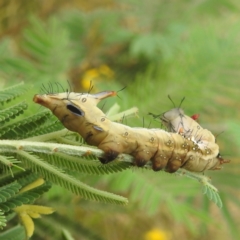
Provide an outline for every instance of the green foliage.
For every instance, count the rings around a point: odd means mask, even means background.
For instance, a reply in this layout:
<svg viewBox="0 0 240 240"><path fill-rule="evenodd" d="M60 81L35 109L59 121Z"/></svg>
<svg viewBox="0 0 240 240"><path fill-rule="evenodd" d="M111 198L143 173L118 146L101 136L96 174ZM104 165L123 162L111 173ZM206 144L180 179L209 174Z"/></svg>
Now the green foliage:
<svg viewBox="0 0 240 240"><path fill-rule="evenodd" d="M67 174L63 171L55 166L51 165L38 157L28 153L24 152L19 152L18 157L25 165L35 172L36 172L43 176L48 180L63 187L76 194L86 199L112 203L121 204L126 204L127 200L122 197L114 196L114 194L106 193L92 188L82 183L76 179L72 176Z"/></svg>
<svg viewBox="0 0 240 240"><path fill-rule="evenodd" d="M7 223L6 216L4 214L4 213L1 209L0 211L0 229L1 229L6 226L6 221Z"/></svg>
<svg viewBox="0 0 240 240"><path fill-rule="evenodd" d="M1 238L5 240L9 239L14 240L25 239L25 232L23 227L19 225L16 226L6 231L5 232L0 234Z"/></svg>
<svg viewBox="0 0 240 240"><path fill-rule="evenodd" d="M169 230L178 233L179 227L173 227L180 221L185 232L190 231L185 238L199 239L210 238L204 234L202 229L207 229L207 233L212 231L207 226L215 224L227 226L233 239L239 239L239 231L236 217L240 210L240 203L237 186L239 185L239 136L238 125L239 113L237 109L239 96L238 81L240 74L238 66L239 53L238 49L239 35L238 11L239 3L233 0L210 1L193 4L186 2L149 1L137 2L133 0L131 5L129 0L117 10L111 11L107 10L95 11L86 14L78 11L64 11L45 22L31 16L30 23L24 30L18 45L20 49L16 54L12 39L3 39L0 44L0 76L6 84L23 80L29 83L34 80L34 87L27 92L23 84L1 91L0 95L1 107L0 118L1 124L0 134L2 139L10 139L10 145L2 140L0 166L4 174L18 183L21 178L17 178L20 166L41 173L53 182L78 193L90 189L89 198L86 192L87 199L101 199L100 195L93 197L94 189L83 186L83 181L94 187L106 189L123 194L130 198L131 217L139 211L145 219L143 226L161 225L170 216ZM36 112L36 108L28 103L32 100L27 100L31 114L26 115L26 105L20 97L16 105L14 99L20 94L31 97L39 91L41 85L47 81L60 82L64 79L78 79L74 83L77 87L82 75L76 75L72 78L69 72L81 72L85 65L95 67L102 63L107 64L115 70L117 81L109 83L114 90L121 89L121 83L127 86L127 90L118 93L121 98L118 102L124 110L135 105L139 107L140 116L144 116L146 126L150 122L151 127L161 127L159 122L155 122L147 115L149 111L158 114L174 107L167 98L169 94L177 107L181 99L186 96L182 106L188 115L200 113L201 124L215 133L223 156L232 160L231 164L225 166L223 170L209 173L215 186L219 189L223 203L222 211L218 210L207 201L207 197L213 200L217 205L221 206L218 193L211 185L202 182L204 195L200 195L199 185L190 179L163 173L154 173L150 171L133 169L125 171L129 166L129 162L117 161L103 167L96 160L101 153L91 148L85 148L81 139L77 139L76 135L61 131L62 125L47 112ZM108 229L108 233L112 231L102 220L91 222L91 213L85 214L84 223L97 229ZM142 120L127 119L126 125L142 126ZM94 209L95 214L103 207L89 202L85 209ZM138 232L131 228L136 239L143 238L139 235L139 215L136 219ZM61 205L60 201L52 197L48 204ZM108 90L107 83L96 85L102 90ZM69 197L56 192L54 197L63 199ZM154 214L162 213L154 216L155 220L149 223L149 213ZM27 153L19 164L18 153ZM0 215L2 226L6 223L6 215ZM70 216L67 221L77 222L79 218ZM64 218L71 211L64 206ZM74 204L72 194L67 205ZM111 207L105 207L105 213L112 211ZM51 145L50 142L60 142L61 145ZM22 172L23 179L30 173ZM92 155L82 156L90 150ZM119 228L119 235L123 232L121 224ZM77 149L83 149L81 154L77 154ZM10 184L1 180L2 186ZM221 238L223 229L216 236ZM106 177L103 173L115 173ZM87 203L80 201L81 208ZM201 181L205 178L198 176L197 180ZM27 180L28 184L37 179ZM117 219L123 219L121 213ZM72 228L73 233L79 230Z"/></svg>
<svg viewBox="0 0 240 240"><path fill-rule="evenodd" d="M78 195L86 199L112 203L121 204L126 204L127 200L120 196L98 190L86 185L71 175L65 172L65 170L77 171L89 174L104 174L118 172L131 167L131 160L116 161L103 167L96 161L96 157L88 157L89 153L93 154L95 150L82 147L70 147L56 144L54 148L51 143L39 143L34 145L32 142L24 141L19 142L2 140L0 143L0 148L3 155L0 160L4 164L8 165L9 169L4 168L6 173L12 167L18 166L15 164L21 162L26 169L29 169L37 174L32 176L29 171L17 173L11 180L8 176L0 180L3 185L0 191L0 209L7 213L15 208L24 204L31 203L49 189L49 184L46 183L25 192L19 193L20 189L36 180L37 176L42 176L47 180L61 186ZM43 127L45 123L49 118L49 111L44 111L29 117L18 121L12 124L8 124L9 129L14 129L15 136L5 133L2 137L10 139L24 138L24 136L29 136L31 132L36 133L35 129L39 129L39 126ZM139 187L135 186L131 196L137 196L137 191L141 189L147 192L146 196L153 195L156 189L151 190L148 185L144 184L143 178L138 179ZM36 141L44 138L46 140L61 139L61 135L66 134L64 130L34 137ZM150 205L149 211L152 212L156 211L157 205L160 195L154 198L155 203ZM80 155L81 153L82 159L72 156L68 156L67 154L73 155L76 154L76 149ZM20 115L19 111L12 112L12 119ZM149 201L143 199L142 204L147 206ZM133 179L129 182L133 182L139 177L132 175ZM39 156L26 152L27 151L36 152ZM97 156L102 155L100 150L98 154L97 152ZM208 191L211 195L211 188L208 188ZM2 224L6 224L4 218ZM9 108L3 111L8 112ZM2 131L6 129L4 125ZM83 159L85 154L87 159ZM71 141L74 142L73 136Z"/></svg>
<svg viewBox="0 0 240 240"><path fill-rule="evenodd" d="M6 213L13 210L15 208L24 204L28 204L33 202L38 198L44 193L48 191L50 189L51 185L46 183L40 186L26 192L16 194L16 191L13 195L12 193L12 197L9 193L7 196L5 194L5 199L3 198L1 198L2 202L0 204L0 209L1 209ZM9 191L7 192L12 191L14 190L11 185Z"/></svg>
<svg viewBox="0 0 240 240"><path fill-rule="evenodd" d="M0 128L1 135L0 133L1 138L6 139L20 139L28 137L35 135L35 128L37 131L39 127L43 124L49 119L50 113L49 111L43 111L45 112L40 112L29 117L18 121L14 123L5 125L5 126ZM13 113L13 117L17 116L18 115Z"/></svg>
<svg viewBox="0 0 240 240"><path fill-rule="evenodd" d="M2 105L8 102L9 102L17 97L26 93L26 89L27 88L23 87L23 82L22 82L18 84L4 89L2 90L0 90L0 102ZM20 106L14 108L21 108L23 109L19 109L14 113L16 114L12 114L12 116L16 115L16 116L18 115L18 111L24 110L27 107ZM1 119L3 114L4 117L4 112L1 112ZM11 108L10 108L8 112L10 112Z"/></svg>
<svg viewBox="0 0 240 240"><path fill-rule="evenodd" d="M7 109L0 111L0 116L1 116L0 120L0 124L3 125L7 122L19 115L23 113L23 112L27 107L28 106L26 102L21 102L17 104L11 107L10 107Z"/></svg>
<svg viewBox="0 0 240 240"><path fill-rule="evenodd" d="M101 164L99 160L95 157L94 156L90 156L87 158L81 158L72 156L68 156L68 161L66 161L66 157L65 155L61 153L51 154L42 154L36 153L41 157L46 160L53 165L61 167L61 168L88 174L98 174L96 175L107 174L117 172L128 168L132 165L131 164L127 162L122 162L114 161L106 165Z"/></svg>
<svg viewBox="0 0 240 240"><path fill-rule="evenodd" d="M67 160L68 156L65 154L58 153L54 156L49 156L42 154L44 158L25 152L21 142L8 141L10 148L3 147L6 140L0 140L0 151L2 155L0 157L0 165L6 177L0 179L0 185L2 185L0 192L0 208L2 211L1 226L5 226L6 220L3 214L13 211L16 207L34 202L38 198L45 192L49 190L50 186L47 182L25 192L18 192L24 187L34 182L39 176L43 176L47 180L59 185L87 199L106 202L122 204L126 204L127 200L122 197L95 189L88 186L72 176L66 173L61 167L65 169L96 174L103 174L120 171L130 166L129 163L116 162L108 166L102 167L95 161L80 160L75 157L69 156L69 160ZM50 115L48 111L44 111L11 123L12 119L19 117L23 112L22 110L16 111L12 111L15 109L22 109L22 105L19 104L12 107L7 107L2 111L5 121L8 117L9 123L1 128L1 138L6 139L22 139L27 136L36 136L36 132L40 132L44 125L46 123L45 129L49 124L45 122L50 119ZM60 132L46 134L51 139L61 139ZM48 142L36 150L39 153L45 153ZM12 170L13 167L24 170L23 167L32 171L23 171L17 172ZM8 95L12 88L2 91ZM52 153L56 152L56 148L52 148ZM27 145L32 145L32 142L27 142ZM16 144L15 151L12 147ZM22 167L18 167L20 162ZM14 98L8 98L9 101ZM15 96L19 96L16 92ZM27 107L23 104L23 108ZM9 115L11 111L11 118ZM11 172L11 178L9 174Z"/></svg>

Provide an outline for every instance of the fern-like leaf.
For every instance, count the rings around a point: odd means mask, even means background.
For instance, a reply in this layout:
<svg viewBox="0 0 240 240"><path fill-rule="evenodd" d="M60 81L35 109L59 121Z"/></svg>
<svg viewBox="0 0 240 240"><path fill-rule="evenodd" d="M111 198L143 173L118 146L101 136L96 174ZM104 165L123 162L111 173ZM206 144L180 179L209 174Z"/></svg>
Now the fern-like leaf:
<svg viewBox="0 0 240 240"><path fill-rule="evenodd" d="M27 109L28 106L27 103L23 101L24 102L21 102L13 106L6 109L0 111L0 122L1 126L12 119L13 119L17 116L23 113L25 109Z"/></svg>
<svg viewBox="0 0 240 240"><path fill-rule="evenodd" d="M36 18L32 17L30 20L30 27L26 29L23 33L24 41L22 45L25 51L36 60L41 64L36 65L36 69L39 70L41 75L46 74L53 76L54 74L59 75L60 71L64 72L68 67L69 62L68 61L71 55L72 50L68 44L69 37L68 33L66 29L62 28L62 22L53 17L54 18L49 19L47 26Z"/></svg>
<svg viewBox="0 0 240 240"><path fill-rule="evenodd" d="M45 123L48 119L50 115L50 112L48 111L44 111L33 115L27 118L20 120L19 121L12 124L9 124L5 126L0 128L0 134L1 138L6 139L20 139L25 138L31 136L35 134L35 130L38 129L39 126Z"/></svg>
<svg viewBox="0 0 240 240"><path fill-rule="evenodd" d="M43 194L49 190L51 186L49 183L45 183L40 186L36 188L34 188L30 190L16 195L12 197L7 199L7 201L3 202L0 203L0 210L1 208L4 212L8 212L15 208L24 204L28 204L33 202Z"/></svg>
<svg viewBox="0 0 240 240"><path fill-rule="evenodd" d="M127 204L127 199L123 197L110 193L98 190L91 187L81 182L72 176L65 173L60 169L46 162L38 157L23 151L17 153L20 160L28 167L32 169L32 171L39 173L43 176L48 180L65 188L69 190L74 193L79 195L86 199L99 201L111 203L122 204Z"/></svg>
<svg viewBox="0 0 240 240"><path fill-rule="evenodd" d="M18 169L20 169L24 171L24 169L20 167L20 166L16 164L21 162L19 162L19 161L12 156L1 156L0 154L0 170L1 168L3 172L10 172L12 177L13 177L13 173L11 168L14 167Z"/></svg>
<svg viewBox="0 0 240 240"><path fill-rule="evenodd" d="M201 174L188 171L184 169L179 169L176 173L176 174L181 175L197 180L202 184L203 188L203 194L207 194L205 195L211 200L220 208L222 208L223 204L218 191L217 188L212 185L211 182L210 178L206 176Z"/></svg>
<svg viewBox="0 0 240 240"><path fill-rule="evenodd" d="M15 85L8 88L6 88L0 91L0 102L3 106L3 104L12 100L19 96L24 94L26 92L26 88L23 87L23 82L20 83Z"/></svg>
<svg viewBox="0 0 240 240"><path fill-rule="evenodd" d="M47 123L42 126L41 126L36 129L35 128L34 135L31 136L36 136L46 134L60 130L64 128L62 124L58 121L54 121L54 122Z"/></svg>
<svg viewBox="0 0 240 240"><path fill-rule="evenodd" d="M6 223L7 221L3 211L0 209L0 229L1 229L6 226Z"/></svg>
<svg viewBox="0 0 240 240"><path fill-rule="evenodd" d="M62 167L62 168L74 171L76 171L88 174L95 174L99 175L117 172L124 170L130 167L132 163L117 161L112 161L111 163L103 165L100 162L95 156L94 159L96 160L83 159L85 158L81 157L68 156L64 154L60 153L56 153L54 154L37 154L37 155L42 157L43 159L56 166Z"/></svg>
<svg viewBox="0 0 240 240"><path fill-rule="evenodd" d="M30 170L26 170L25 172L21 171L14 174L14 177L13 177L9 175L1 178L0 181L0 186L4 186L11 183L16 182L19 184L20 184L21 188L22 188L37 180L40 177L35 173L31 172Z"/></svg>
<svg viewBox="0 0 240 240"><path fill-rule="evenodd" d="M203 183L203 194L207 194L206 195L209 199L210 200L214 202L219 208L222 208L223 205L217 189L212 185L207 182L208 183Z"/></svg>
<svg viewBox="0 0 240 240"><path fill-rule="evenodd" d="M9 184L2 187L0 187L0 203L5 202L10 198L16 195L16 193L18 193L21 187L21 185L17 182L16 181L14 182Z"/></svg>

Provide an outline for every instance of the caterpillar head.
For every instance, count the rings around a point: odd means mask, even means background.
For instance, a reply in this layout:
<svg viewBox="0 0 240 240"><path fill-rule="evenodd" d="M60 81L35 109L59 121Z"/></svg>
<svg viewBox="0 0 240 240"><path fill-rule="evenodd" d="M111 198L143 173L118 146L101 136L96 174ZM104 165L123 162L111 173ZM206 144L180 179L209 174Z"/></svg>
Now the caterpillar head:
<svg viewBox="0 0 240 240"><path fill-rule="evenodd" d="M105 133L103 124L101 124L101 119L106 115L96 106L100 101L108 97L117 95L116 91L106 91L95 94L67 92L63 93L51 94L46 94L42 95L36 94L33 99L34 102L39 104L51 110L54 115L59 119L66 128L72 131L78 132L85 140L93 145L96 145L98 141L97 137L93 138L97 140L91 140L93 135L97 135L102 138Z"/></svg>

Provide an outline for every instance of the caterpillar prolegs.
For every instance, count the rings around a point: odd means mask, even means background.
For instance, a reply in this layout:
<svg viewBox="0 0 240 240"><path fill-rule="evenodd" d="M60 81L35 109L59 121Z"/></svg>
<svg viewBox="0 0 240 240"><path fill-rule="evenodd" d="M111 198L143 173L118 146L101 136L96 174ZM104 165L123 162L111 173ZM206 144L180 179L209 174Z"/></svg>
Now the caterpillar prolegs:
<svg viewBox="0 0 240 240"><path fill-rule="evenodd" d="M120 153L124 153L132 155L134 159L134 164L140 167L144 166L147 162L151 161L153 170L157 171L163 169L169 172L174 172L180 168L184 168L190 171L199 172L210 169L218 169L223 162L219 160L218 155L219 149L218 145L213 142L208 146L201 148L198 143L190 138L176 132L167 132L161 129L132 128L123 124L110 121L107 117L97 106L100 101L105 98L118 95L115 91L106 91L95 94L67 92L54 94L35 95L33 101L39 104L50 109L54 115L58 118L67 129L79 133L85 140L88 144L93 145L104 151L104 156L100 159L102 163L107 163L115 159Z"/></svg>

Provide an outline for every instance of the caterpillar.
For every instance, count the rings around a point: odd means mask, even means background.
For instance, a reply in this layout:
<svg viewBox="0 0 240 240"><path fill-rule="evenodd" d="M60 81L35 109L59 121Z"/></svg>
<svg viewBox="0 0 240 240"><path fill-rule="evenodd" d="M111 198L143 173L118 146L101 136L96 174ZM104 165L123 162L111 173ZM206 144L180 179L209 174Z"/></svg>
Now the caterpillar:
<svg viewBox="0 0 240 240"><path fill-rule="evenodd" d="M134 159L134 165L142 167L151 160L153 171L164 170L171 173L176 171L180 168L184 168L190 171L199 172L210 169L218 169L223 162L218 159L219 146L211 140L210 145L205 145L202 149L197 142L187 136L187 130L185 134L178 134L174 127L174 132L168 132L161 129L149 129L137 127L130 127L120 123L112 122L106 116L97 106L100 101L108 97L116 96L118 92L112 91L106 91L95 94L67 92L53 94L51 93L41 95L37 94L34 96L33 101L51 110L54 115L58 118L67 129L79 133L85 140L90 145L96 146L104 152L104 154L100 161L105 164L115 159L119 154L123 153L132 155ZM166 113L164 117L169 120L172 115L170 111L166 117ZM191 130L191 134L195 135L195 125Z"/></svg>
<svg viewBox="0 0 240 240"><path fill-rule="evenodd" d="M192 118L184 114L184 111L180 108L174 108L162 114L158 115L150 114L153 115L155 118L159 117L162 123L167 129L168 131L181 134L186 138L190 138L194 141L198 142L202 141L206 141L206 143L215 143L215 138L213 134L208 130L207 129L203 129L197 121L195 121L196 116L195 118L196 113Z"/></svg>
<svg viewBox="0 0 240 240"><path fill-rule="evenodd" d="M200 149L203 149L207 147L211 149L215 154L220 162L225 163L229 162L229 160L223 159L220 154L218 145L216 143L215 137L209 130L202 128L198 122L196 121L199 117L199 114L194 114L194 115L190 117L184 114L184 113L183 109L179 108L173 108L171 110L159 115L155 115L151 113L149 114L154 116L154 118L158 118L159 117L162 123L167 129L168 131L180 134L186 138L190 139L197 144Z"/></svg>

